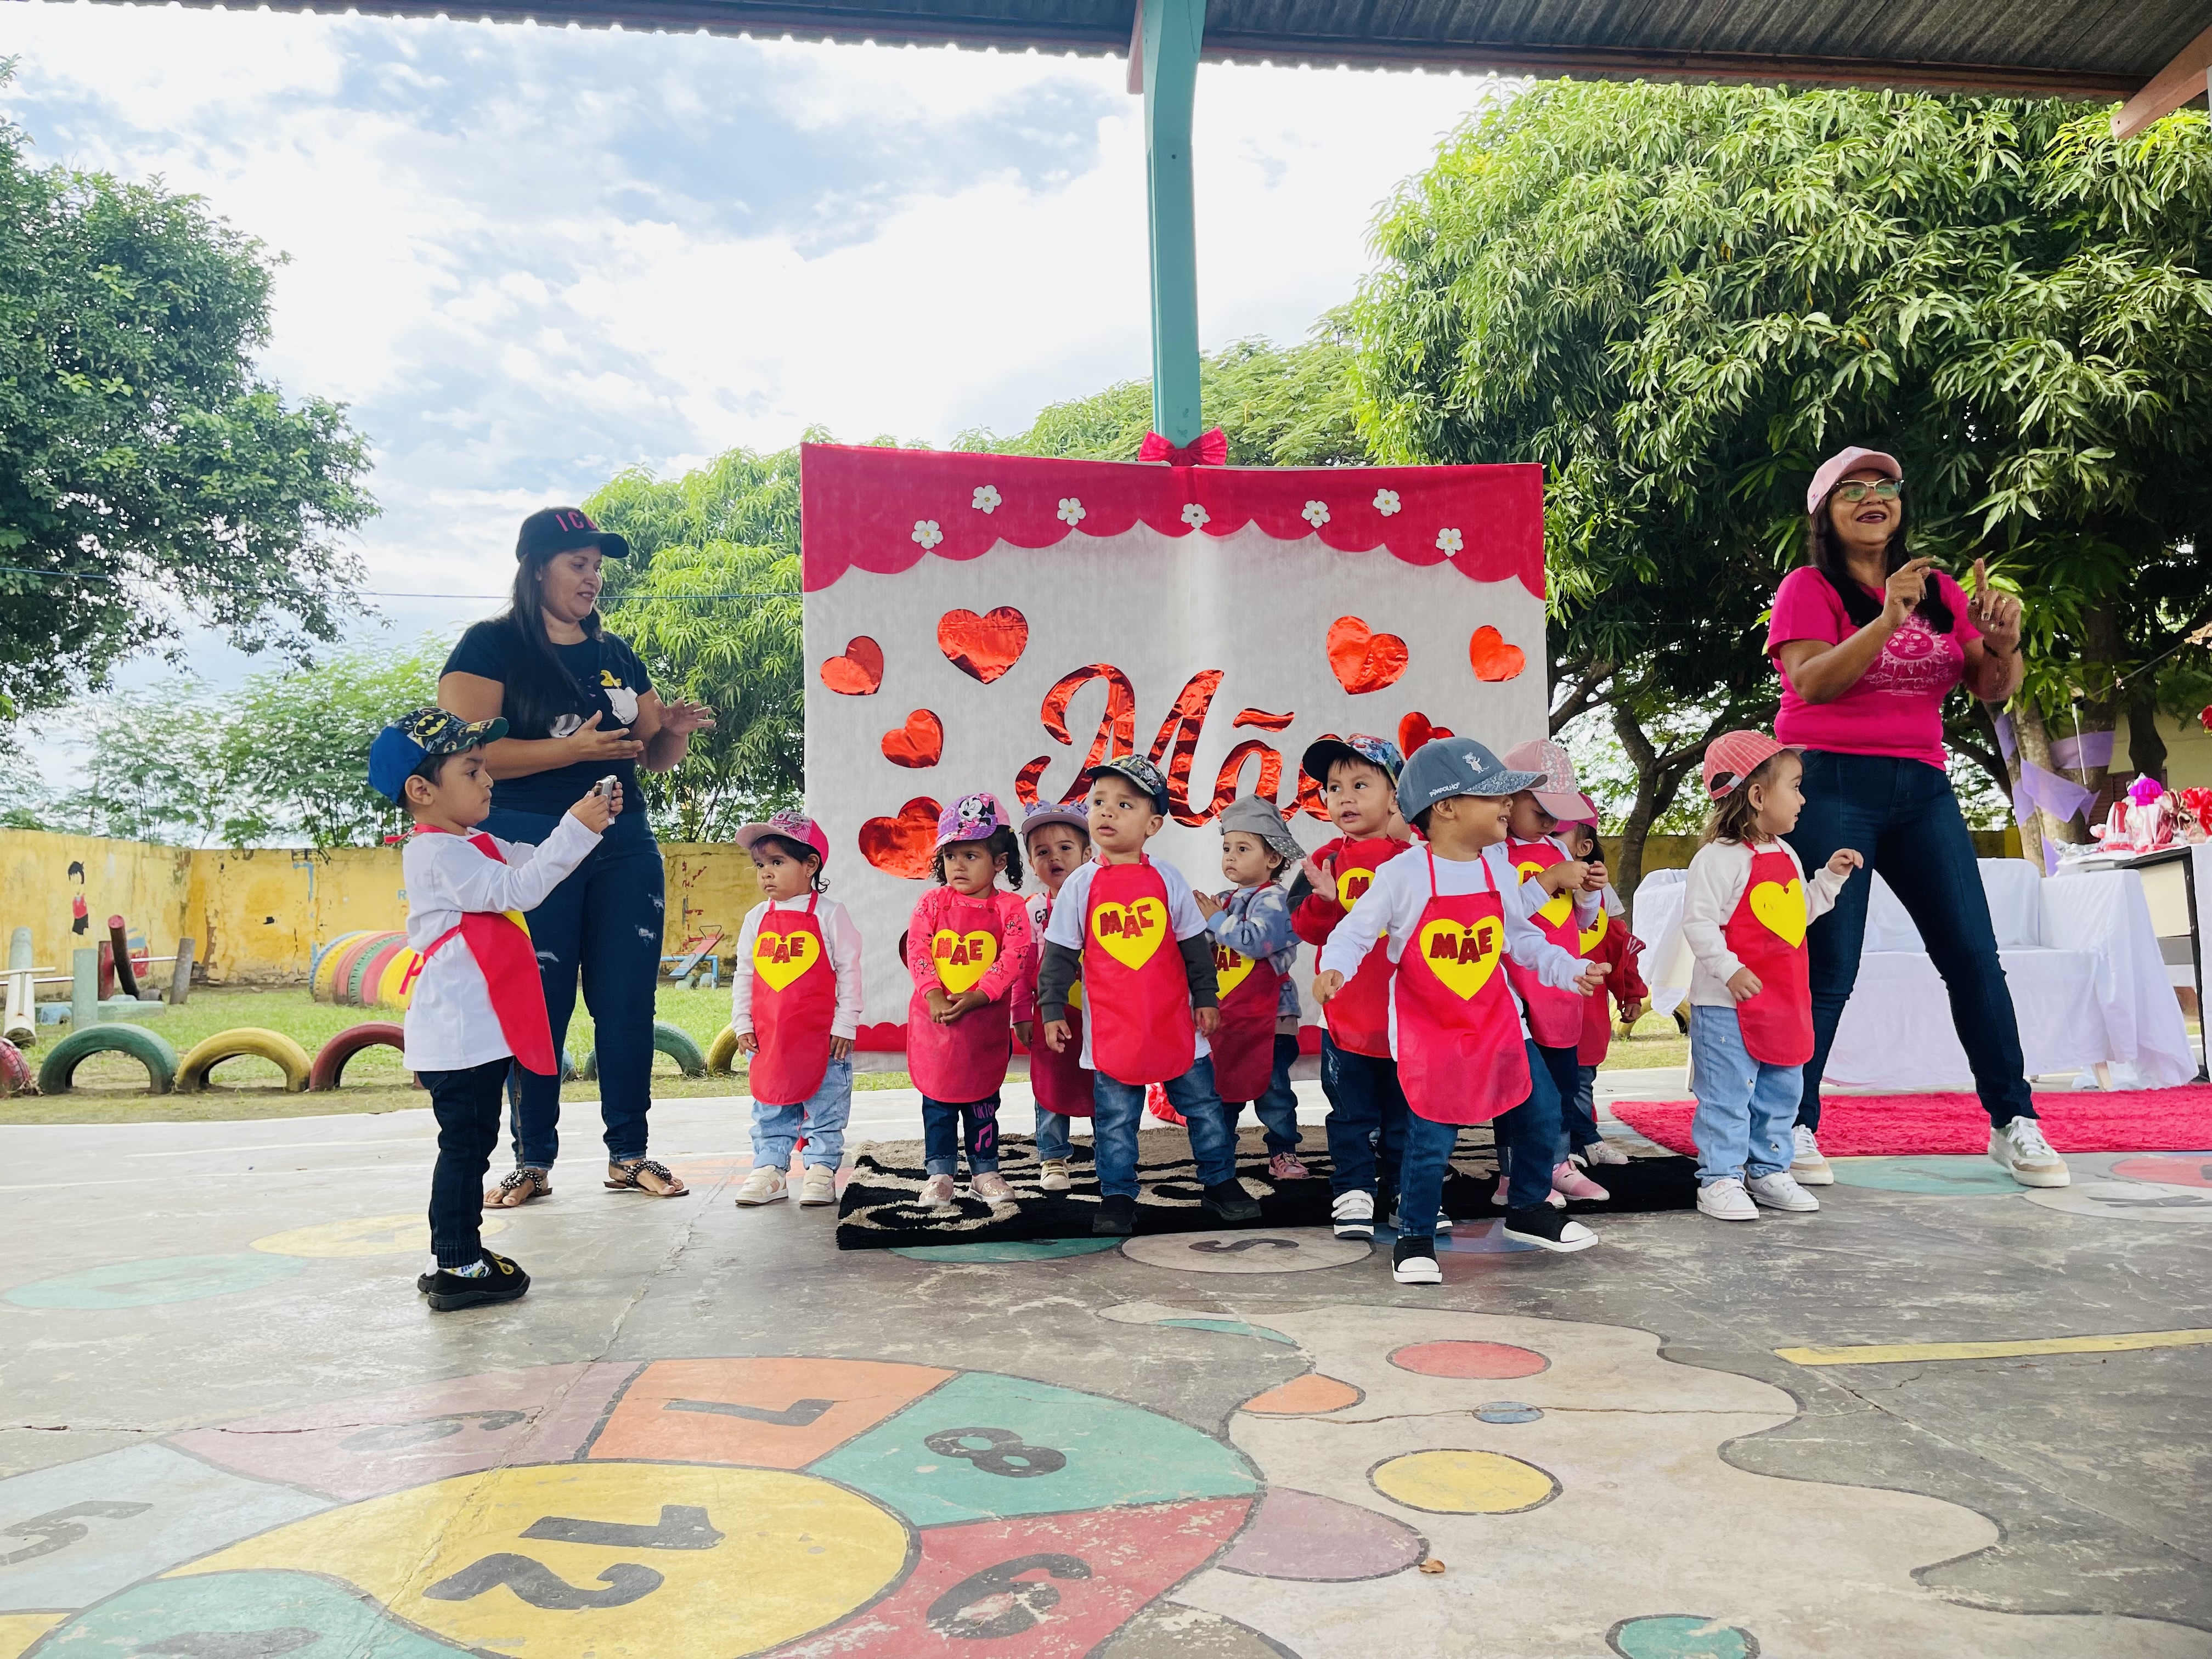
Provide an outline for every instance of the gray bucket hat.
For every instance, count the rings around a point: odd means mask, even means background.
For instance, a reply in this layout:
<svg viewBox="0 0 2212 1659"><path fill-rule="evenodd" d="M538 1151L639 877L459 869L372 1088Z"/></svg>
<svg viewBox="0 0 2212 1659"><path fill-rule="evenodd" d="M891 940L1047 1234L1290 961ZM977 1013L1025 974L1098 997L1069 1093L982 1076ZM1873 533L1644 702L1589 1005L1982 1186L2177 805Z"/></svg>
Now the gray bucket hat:
<svg viewBox="0 0 2212 1659"><path fill-rule="evenodd" d="M1543 773L1509 769L1489 749L1467 737L1433 739L1408 757L1397 787L1399 810L1409 821L1440 800L1456 796L1503 797L1534 787L1545 781Z"/></svg>
<svg viewBox="0 0 2212 1659"><path fill-rule="evenodd" d="M1250 833L1260 837L1292 866L1300 863L1307 854L1291 833L1275 803L1260 796L1247 796L1235 800L1221 811L1217 821L1220 830Z"/></svg>

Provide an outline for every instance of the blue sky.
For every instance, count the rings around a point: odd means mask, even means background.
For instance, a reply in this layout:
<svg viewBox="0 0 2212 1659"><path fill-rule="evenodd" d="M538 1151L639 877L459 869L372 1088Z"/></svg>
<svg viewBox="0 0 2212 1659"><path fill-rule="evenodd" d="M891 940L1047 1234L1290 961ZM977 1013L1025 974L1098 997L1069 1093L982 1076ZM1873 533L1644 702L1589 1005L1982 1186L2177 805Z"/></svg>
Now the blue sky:
<svg viewBox="0 0 2212 1659"><path fill-rule="evenodd" d="M731 447L781 447L813 423L851 441L887 434L941 445L970 426L1018 431L1042 404L1148 372L1140 110L1119 60L806 45L479 24L79 4L6 7L15 82L0 97L42 160L166 181L284 254L265 368L289 392L344 399L375 447L372 488L385 510L357 538L374 589L493 594L509 579L514 523L535 506L579 498L624 466L671 475ZM1201 72L1196 128L1203 340L1210 347L1249 333L1294 340L1351 291L1365 266L1373 209L1498 82L1437 76L1210 66ZM380 632L456 627L489 605L385 599ZM251 665L200 635L194 665L219 684ZM146 661L122 677L143 684L162 672Z"/></svg>

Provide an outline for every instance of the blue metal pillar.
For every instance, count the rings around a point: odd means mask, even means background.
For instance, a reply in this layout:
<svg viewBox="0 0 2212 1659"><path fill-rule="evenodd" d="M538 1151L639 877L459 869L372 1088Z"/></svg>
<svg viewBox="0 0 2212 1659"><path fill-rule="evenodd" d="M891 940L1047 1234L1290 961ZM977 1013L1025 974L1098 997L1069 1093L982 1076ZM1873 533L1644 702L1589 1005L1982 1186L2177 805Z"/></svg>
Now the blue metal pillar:
<svg viewBox="0 0 2212 1659"><path fill-rule="evenodd" d="M1189 445L1201 431L1191 129L1198 64L1205 21L1206 0L1139 0L1135 72L1145 100L1151 265L1154 429L1176 446Z"/></svg>

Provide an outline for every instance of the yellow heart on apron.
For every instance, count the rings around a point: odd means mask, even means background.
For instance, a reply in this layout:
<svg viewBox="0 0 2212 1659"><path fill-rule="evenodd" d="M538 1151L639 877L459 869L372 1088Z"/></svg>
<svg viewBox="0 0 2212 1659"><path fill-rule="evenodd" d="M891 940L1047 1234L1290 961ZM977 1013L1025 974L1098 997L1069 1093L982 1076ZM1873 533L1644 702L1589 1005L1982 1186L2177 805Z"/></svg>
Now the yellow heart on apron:
<svg viewBox="0 0 2212 1659"><path fill-rule="evenodd" d="M1565 923L1572 909L1573 899L1571 892L1561 892L1553 896L1534 913L1534 918L1553 927L1559 927ZM1547 866L1534 863L1524 863L1516 866L1522 884L1540 873Z"/></svg>
<svg viewBox="0 0 2212 1659"><path fill-rule="evenodd" d="M1146 896L1127 905L1101 902L1092 911L1091 924L1092 937L1115 960L1132 970L1142 968L1158 951L1167 933L1165 907L1161 900Z"/></svg>
<svg viewBox="0 0 2212 1659"><path fill-rule="evenodd" d="M772 932L763 927L757 935L754 951L755 973L773 988L780 992L814 966L821 953L816 936L806 932Z"/></svg>
<svg viewBox="0 0 2212 1659"><path fill-rule="evenodd" d="M1753 916L1794 949L1801 945L1808 929L1808 912L1802 881L1793 878L1786 885L1771 881L1759 883L1748 895Z"/></svg>
<svg viewBox="0 0 2212 1659"><path fill-rule="evenodd" d="M1609 915L1601 908L1596 920L1590 927L1582 931L1579 936L1578 946L1580 953L1586 957L1604 938L1609 928Z"/></svg>
<svg viewBox="0 0 2212 1659"><path fill-rule="evenodd" d="M1352 907L1372 883L1375 872L1370 868L1359 867L1340 872L1336 877L1339 903L1346 909Z"/></svg>
<svg viewBox="0 0 2212 1659"><path fill-rule="evenodd" d="M1463 999L1471 1000L1492 977L1502 957L1504 927L1501 919L1485 916L1469 927L1445 918L1429 922L1419 930L1415 945L1426 965L1449 990Z"/></svg>
<svg viewBox="0 0 2212 1659"><path fill-rule="evenodd" d="M962 934L949 929L939 929L932 936L932 959L940 981L947 990L957 995L974 987L987 973L997 957L997 940L988 932L977 931Z"/></svg>
<svg viewBox="0 0 2212 1659"><path fill-rule="evenodd" d="M1081 982L1079 981L1070 985L1066 1005L1069 1009L1080 1012L1085 1006Z"/></svg>
<svg viewBox="0 0 2212 1659"><path fill-rule="evenodd" d="M1226 947L1217 946L1214 952L1217 972L1217 990L1219 1000L1225 1001L1232 990L1249 975L1255 965L1254 960Z"/></svg>

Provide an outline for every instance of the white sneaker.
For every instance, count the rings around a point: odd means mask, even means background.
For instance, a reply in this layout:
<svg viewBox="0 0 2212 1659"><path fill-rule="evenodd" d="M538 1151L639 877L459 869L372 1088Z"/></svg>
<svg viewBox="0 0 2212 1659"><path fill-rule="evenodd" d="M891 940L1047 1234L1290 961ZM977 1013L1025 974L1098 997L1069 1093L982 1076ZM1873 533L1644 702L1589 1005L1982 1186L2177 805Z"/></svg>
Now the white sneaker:
<svg viewBox="0 0 2212 1659"><path fill-rule="evenodd" d="M2050 1146L2035 1119L2016 1116L2001 1129L1992 1129L1988 1155L2019 1184L2033 1188L2063 1188L2070 1183L2070 1175L2062 1158Z"/></svg>
<svg viewBox="0 0 2212 1659"><path fill-rule="evenodd" d="M1757 1219L1757 1208L1741 1181L1730 1177L1701 1184L1695 1206L1701 1213L1725 1221L1752 1221Z"/></svg>
<svg viewBox="0 0 2212 1659"><path fill-rule="evenodd" d="M1580 1154L1586 1165L1625 1165L1631 1161L1627 1154L1607 1140L1601 1139L1580 1148Z"/></svg>
<svg viewBox="0 0 2212 1659"><path fill-rule="evenodd" d="M954 1200L955 1184L953 1176L948 1174L931 1176L925 1181L918 1196L918 1202L925 1206L941 1207L951 1205Z"/></svg>
<svg viewBox="0 0 2212 1659"><path fill-rule="evenodd" d="M734 1194L734 1203L740 1206L762 1206L783 1200L788 1195L786 1177L782 1170L769 1167L754 1166Z"/></svg>
<svg viewBox="0 0 2212 1659"><path fill-rule="evenodd" d="M1394 1250L1393 1277L1397 1284L1440 1284L1443 1278L1432 1241L1427 1239L1400 1240Z"/></svg>
<svg viewBox="0 0 2212 1659"><path fill-rule="evenodd" d="M1758 1206L1789 1212L1816 1212L1821 1207L1819 1200L1810 1194L1786 1170L1748 1179L1745 1184L1750 1196Z"/></svg>
<svg viewBox="0 0 2212 1659"><path fill-rule="evenodd" d="M1794 1129L1794 1150L1789 1173L1800 1186L1823 1186L1834 1184L1836 1176L1819 1146L1814 1130L1800 1123Z"/></svg>
<svg viewBox="0 0 2212 1659"><path fill-rule="evenodd" d="M1072 1179L1068 1161L1065 1159L1048 1159L1042 1163L1038 1185L1041 1191L1054 1193L1066 1192L1072 1189Z"/></svg>
<svg viewBox="0 0 2212 1659"><path fill-rule="evenodd" d="M831 1205L836 1202L836 1170L830 1166L810 1166L805 1169L802 1180L799 1202L802 1207L816 1207Z"/></svg>
<svg viewBox="0 0 2212 1659"><path fill-rule="evenodd" d="M1338 1194L1332 1202L1332 1216L1334 1236L1344 1238L1371 1238L1374 1231L1373 1222L1375 1206L1373 1194L1355 1188Z"/></svg>

